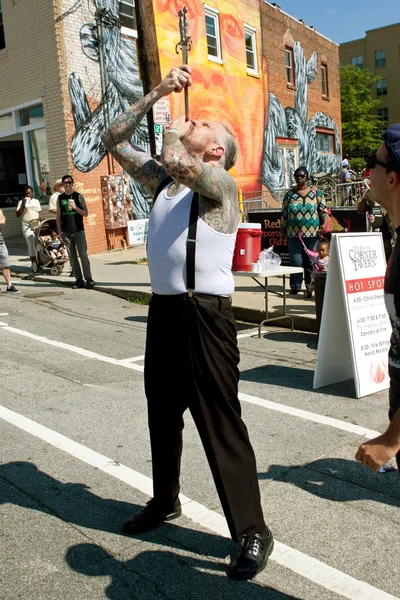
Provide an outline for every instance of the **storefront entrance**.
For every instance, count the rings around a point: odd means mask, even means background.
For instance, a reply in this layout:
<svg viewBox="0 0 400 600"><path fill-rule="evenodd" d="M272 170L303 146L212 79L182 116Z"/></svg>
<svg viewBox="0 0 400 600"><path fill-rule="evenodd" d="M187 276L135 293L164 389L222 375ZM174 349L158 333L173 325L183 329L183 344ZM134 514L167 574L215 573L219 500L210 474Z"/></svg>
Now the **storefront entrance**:
<svg viewBox="0 0 400 600"><path fill-rule="evenodd" d="M0 208L10 208L16 206L23 193L24 186L28 183L27 177L23 139L22 134L15 135L0 139Z"/></svg>

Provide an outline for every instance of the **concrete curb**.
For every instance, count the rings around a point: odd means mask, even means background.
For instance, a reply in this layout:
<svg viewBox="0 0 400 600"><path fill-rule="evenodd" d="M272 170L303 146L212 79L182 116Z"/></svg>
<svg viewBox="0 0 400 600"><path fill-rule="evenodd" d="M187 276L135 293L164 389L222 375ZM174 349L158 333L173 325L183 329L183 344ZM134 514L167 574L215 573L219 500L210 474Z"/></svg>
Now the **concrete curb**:
<svg viewBox="0 0 400 600"><path fill-rule="evenodd" d="M133 298L142 301L151 300L152 293L147 291L129 290L109 287L95 286L93 290L129 300ZM258 325L265 317L265 313L261 310L238 306L233 305L233 311L236 320L246 323L250 323ZM316 320L312 318L291 314L294 321L294 329L300 331L317 333ZM60 281L56 281L54 277L47 277L44 275L36 275L31 278L33 281L56 284L66 287L72 288L72 282ZM273 321L270 326L286 329L291 329L291 322L287 319L283 319L278 322ZM281 316L282 312L275 311L271 316L274 317ZM25 272L17 272L14 274L19 277L28 274Z"/></svg>

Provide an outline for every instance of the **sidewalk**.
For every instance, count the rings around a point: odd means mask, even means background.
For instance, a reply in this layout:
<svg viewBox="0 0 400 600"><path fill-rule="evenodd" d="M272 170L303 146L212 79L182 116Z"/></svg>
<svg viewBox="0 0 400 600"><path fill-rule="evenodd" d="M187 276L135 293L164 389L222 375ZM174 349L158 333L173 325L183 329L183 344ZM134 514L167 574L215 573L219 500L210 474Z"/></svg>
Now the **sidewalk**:
<svg viewBox="0 0 400 600"><path fill-rule="evenodd" d="M124 298L134 298L141 299L150 298L151 294L150 279L147 265L132 263L146 257L146 249L144 245L121 250L107 252L90 256L93 278L96 283L95 290L108 293ZM263 288L250 278L235 277L235 292L232 298L235 318L240 321L257 324L265 318ZM305 331L316 332L315 308L314 301L304 299L303 295L293 296L287 294L287 311L294 319L295 329ZM12 272L22 276L30 273L30 261L26 254L26 244L22 237L7 240ZM282 279L269 278L269 317L279 316L283 313L282 298L275 293L282 291ZM59 276L51 276L50 269L46 268L39 274L33 277L33 281L53 283L72 286L75 280L69 276L69 266L67 262L65 273ZM291 322L287 319L271 323L272 326L289 327Z"/></svg>

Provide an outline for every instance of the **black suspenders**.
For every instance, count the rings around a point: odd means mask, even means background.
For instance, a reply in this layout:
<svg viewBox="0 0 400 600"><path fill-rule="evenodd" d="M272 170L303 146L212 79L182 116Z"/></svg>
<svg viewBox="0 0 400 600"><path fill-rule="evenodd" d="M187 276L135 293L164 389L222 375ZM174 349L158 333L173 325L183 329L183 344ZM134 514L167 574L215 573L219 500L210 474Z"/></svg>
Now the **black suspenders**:
<svg viewBox="0 0 400 600"><path fill-rule="evenodd" d="M186 280L187 278L186 287L189 294L191 296L195 289L195 263L196 247L197 225L199 206L199 193L194 192L191 204L189 220L188 235L186 247ZM154 196L154 202L155 202L159 194L167 185L173 181L172 177L168 177L161 182L157 187Z"/></svg>

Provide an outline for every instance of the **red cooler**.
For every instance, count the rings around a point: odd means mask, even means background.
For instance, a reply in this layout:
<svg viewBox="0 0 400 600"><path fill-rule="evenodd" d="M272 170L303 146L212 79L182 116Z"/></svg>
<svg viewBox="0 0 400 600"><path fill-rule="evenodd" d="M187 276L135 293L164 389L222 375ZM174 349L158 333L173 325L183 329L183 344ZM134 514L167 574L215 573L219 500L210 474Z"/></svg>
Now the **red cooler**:
<svg viewBox="0 0 400 600"><path fill-rule="evenodd" d="M251 264L257 262L261 249L261 239L262 233L261 228L261 224L257 223L240 223L237 235L235 248L233 258L232 271L251 271Z"/></svg>

